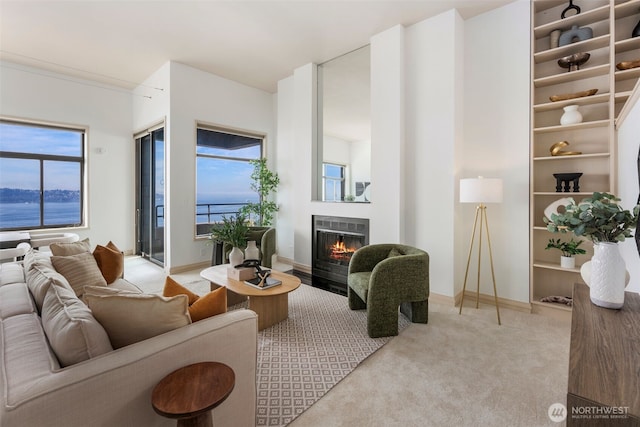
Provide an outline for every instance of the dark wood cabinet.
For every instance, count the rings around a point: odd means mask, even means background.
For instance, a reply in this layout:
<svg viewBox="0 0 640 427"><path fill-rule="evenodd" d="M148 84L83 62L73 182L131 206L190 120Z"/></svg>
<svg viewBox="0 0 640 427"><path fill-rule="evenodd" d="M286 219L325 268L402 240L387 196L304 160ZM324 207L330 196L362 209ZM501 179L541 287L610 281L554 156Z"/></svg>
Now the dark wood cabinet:
<svg viewBox="0 0 640 427"><path fill-rule="evenodd" d="M615 310L598 307L590 302L589 289L585 284L574 284L567 401L567 426L640 426L640 294L628 292L625 295L625 303L622 309Z"/></svg>

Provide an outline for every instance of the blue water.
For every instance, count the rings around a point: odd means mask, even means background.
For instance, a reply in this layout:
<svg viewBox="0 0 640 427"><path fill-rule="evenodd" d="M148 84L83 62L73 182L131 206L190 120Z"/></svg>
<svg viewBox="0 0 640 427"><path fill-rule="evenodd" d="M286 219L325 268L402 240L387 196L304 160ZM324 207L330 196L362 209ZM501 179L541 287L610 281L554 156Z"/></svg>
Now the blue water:
<svg viewBox="0 0 640 427"><path fill-rule="evenodd" d="M0 206L0 229L31 227L36 227L40 226L40 205L37 203L2 203ZM44 212L44 226L50 226L76 224L80 224L80 202L46 202Z"/></svg>

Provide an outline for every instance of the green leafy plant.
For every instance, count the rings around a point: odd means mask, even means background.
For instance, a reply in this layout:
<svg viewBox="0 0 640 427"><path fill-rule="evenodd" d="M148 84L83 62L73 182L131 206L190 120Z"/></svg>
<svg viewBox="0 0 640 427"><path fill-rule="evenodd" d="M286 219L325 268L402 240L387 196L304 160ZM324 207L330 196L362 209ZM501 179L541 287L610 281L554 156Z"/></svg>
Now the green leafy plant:
<svg viewBox="0 0 640 427"><path fill-rule="evenodd" d="M242 248L246 246L246 236L249 229L247 223L245 214L237 214L231 217L222 216L222 222L216 223L211 227L211 239L221 241L227 243L234 247Z"/></svg>
<svg viewBox="0 0 640 427"><path fill-rule="evenodd" d="M555 239L550 239L545 249L559 249L564 257L571 257L578 254L584 254L587 252L585 250L579 247L583 242L583 240L576 241L572 238L569 242L560 240L562 239L553 240Z"/></svg>
<svg viewBox="0 0 640 427"><path fill-rule="evenodd" d="M277 174L268 169L266 157L249 161L255 167L250 177L253 181L251 184L251 189L257 192L260 199L260 203L249 203L242 208L241 212L250 218L252 214L255 215L255 224L261 226L268 226L272 224L274 218L274 214L278 211L278 207L276 203L268 198L271 193L276 192L280 181Z"/></svg>
<svg viewBox="0 0 640 427"><path fill-rule="evenodd" d="M563 233L572 232L577 236L584 236L595 243L606 242L620 242L632 236L631 231L636 225L640 205L636 205L632 212L625 210L619 205L620 199L609 193L594 192L592 196L577 204L572 198L565 209L565 213L551 214L551 219L543 218L550 232L558 232Z"/></svg>

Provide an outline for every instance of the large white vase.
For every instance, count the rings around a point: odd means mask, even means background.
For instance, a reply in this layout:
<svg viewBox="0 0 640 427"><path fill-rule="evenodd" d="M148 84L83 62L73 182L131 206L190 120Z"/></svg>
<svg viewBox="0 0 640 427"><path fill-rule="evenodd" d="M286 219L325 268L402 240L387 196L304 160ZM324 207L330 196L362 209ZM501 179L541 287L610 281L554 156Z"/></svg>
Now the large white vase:
<svg viewBox="0 0 640 427"><path fill-rule="evenodd" d="M242 250L237 247L233 247L229 254L229 261L231 266L235 266L241 264L244 260L244 255L242 251Z"/></svg>
<svg viewBox="0 0 640 427"><path fill-rule="evenodd" d="M591 260L590 289L590 298L593 304L606 308L619 309L624 305L624 296L626 267L617 243L601 242L594 245L594 255Z"/></svg>
<svg viewBox="0 0 640 427"><path fill-rule="evenodd" d="M561 125L568 125L580 123L582 122L583 118L582 114L578 111L578 105L569 105L563 108L565 113L561 117L560 121Z"/></svg>

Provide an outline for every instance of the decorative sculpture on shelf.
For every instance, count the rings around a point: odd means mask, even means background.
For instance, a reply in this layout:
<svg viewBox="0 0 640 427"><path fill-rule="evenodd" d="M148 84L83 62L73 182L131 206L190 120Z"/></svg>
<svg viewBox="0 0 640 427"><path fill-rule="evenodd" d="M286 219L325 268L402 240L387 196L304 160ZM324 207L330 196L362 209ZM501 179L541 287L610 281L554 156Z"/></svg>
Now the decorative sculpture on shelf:
<svg viewBox="0 0 640 427"><path fill-rule="evenodd" d="M568 6L562 11L561 16L562 19L565 19L565 15L568 11L573 9L574 11L575 9L576 13L574 16L581 13L581 10L579 6L573 4L573 0L569 0L569 6Z"/></svg>
<svg viewBox="0 0 640 427"><path fill-rule="evenodd" d="M569 44L586 40L593 38L593 30L589 27L583 27L579 28L577 25L573 25L571 29L563 32L561 34L558 41L559 46L564 46Z"/></svg>
<svg viewBox="0 0 640 427"><path fill-rule="evenodd" d="M556 178L556 192L569 192L571 191L576 192L580 191L579 183L579 179L584 173L571 172L573 173L556 173L552 175ZM572 183L572 189L570 188Z"/></svg>
<svg viewBox="0 0 640 427"><path fill-rule="evenodd" d="M558 60L558 65L563 68L568 68L568 72L576 71L580 69L580 66L587 62L590 57L590 53L577 53L563 57Z"/></svg>
<svg viewBox="0 0 640 427"><path fill-rule="evenodd" d="M550 150L551 156L562 156L577 155L582 154L582 152L576 151L565 151L561 149L569 145L569 141L560 141L555 143L550 147Z"/></svg>

